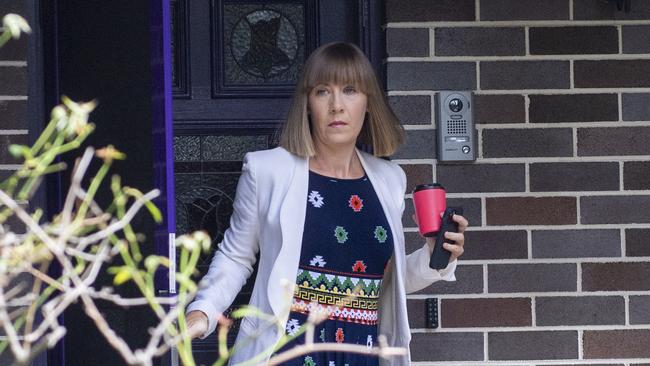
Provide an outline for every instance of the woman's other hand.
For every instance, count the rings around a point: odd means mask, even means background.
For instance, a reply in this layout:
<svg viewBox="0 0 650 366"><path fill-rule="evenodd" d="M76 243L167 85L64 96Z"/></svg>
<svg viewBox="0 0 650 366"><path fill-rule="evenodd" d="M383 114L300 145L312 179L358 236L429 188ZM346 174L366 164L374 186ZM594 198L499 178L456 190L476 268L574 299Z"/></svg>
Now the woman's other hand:
<svg viewBox="0 0 650 366"><path fill-rule="evenodd" d="M450 232L445 232L445 238L446 240L443 244L443 248L444 248L451 252L450 258L450 262L454 261L464 253L464 244L465 240L464 233L468 226L468 222L466 218L460 215L454 214L452 218L458 225L458 233ZM435 244L435 238L426 238L432 251ZM447 240L456 242L454 245L447 241Z"/></svg>
<svg viewBox="0 0 650 366"><path fill-rule="evenodd" d="M188 333L192 339L197 338L203 335L208 329L208 318L202 311L195 310L187 314L186 319Z"/></svg>
<svg viewBox="0 0 650 366"><path fill-rule="evenodd" d="M445 232L445 238L451 241L455 241L455 245L447 241L442 244L444 248L451 252L450 258L450 262L452 262L462 255L464 251L464 240L465 242L464 233L468 226L468 222L466 218L455 213L452 218L454 221L458 223L458 233L450 232ZM425 238L429 246L430 253L432 253L436 241L435 237ZM417 217L413 213L412 218L418 226Z"/></svg>

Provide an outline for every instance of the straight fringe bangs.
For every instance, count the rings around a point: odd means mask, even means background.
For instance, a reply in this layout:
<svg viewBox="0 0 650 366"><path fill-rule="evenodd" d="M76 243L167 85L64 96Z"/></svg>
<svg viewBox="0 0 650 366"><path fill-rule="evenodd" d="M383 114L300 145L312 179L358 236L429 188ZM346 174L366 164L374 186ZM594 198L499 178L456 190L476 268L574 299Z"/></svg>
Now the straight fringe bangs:
<svg viewBox="0 0 650 366"><path fill-rule="evenodd" d="M307 112L308 96L312 89L320 84L333 83L341 85L346 84L353 85L368 96L368 113L357 143L371 145L375 156L391 156L403 141L403 129L394 113L388 104L371 65L361 50L349 43L332 43L320 47L311 54L304 66L300 79L297 84L288 116L280 137L280 145L289 151L302 157L309 157L314 156L315 152L309 124L309 118Z"/></svg>

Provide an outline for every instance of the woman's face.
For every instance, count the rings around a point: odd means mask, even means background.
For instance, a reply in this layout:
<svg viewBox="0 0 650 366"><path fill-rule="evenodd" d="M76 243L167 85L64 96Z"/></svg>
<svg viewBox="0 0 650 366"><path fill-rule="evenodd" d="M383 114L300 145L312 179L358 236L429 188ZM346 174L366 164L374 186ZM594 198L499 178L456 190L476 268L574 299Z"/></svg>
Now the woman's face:
<svg viewBox="0 0 650 366"><path fill-rule="evenodd" d="M318 85L311 90L308 96L308 109L311 119L311 127L315 145L324 145L330 147L345 147L354 146L362 128L367 107L367 95L353 85L327 83Z"/></svg>

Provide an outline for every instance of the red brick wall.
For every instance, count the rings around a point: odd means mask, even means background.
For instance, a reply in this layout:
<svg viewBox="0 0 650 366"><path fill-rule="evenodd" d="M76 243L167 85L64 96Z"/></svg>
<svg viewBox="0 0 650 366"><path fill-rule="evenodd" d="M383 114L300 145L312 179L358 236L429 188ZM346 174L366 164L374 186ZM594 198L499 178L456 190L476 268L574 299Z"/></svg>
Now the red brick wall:
<svg viewBox="0 0 650 366"><path fill-rule="evenodd" d="M457 283L440 283L408 297L413 334L412 355L415 364L479 364L538 365L579 364L638 365L650 363L650 1L632 0L630 14L616 11L615 5L599 0L386 0L388 96L407 130L407 144L393 157L407 172L409 189L419 182L440 181L448 188L449 205L463 205L472 228L467 234L466 252L457 271ZM436 90L474 90L479 149L476 163L461 165L437 164L435 158L435 119L432 103ZM439 329L425 328L425 298L437 297L440 313ZM411 218L413 207L407 194L406 233L413 243L421 243Z"/></svg>

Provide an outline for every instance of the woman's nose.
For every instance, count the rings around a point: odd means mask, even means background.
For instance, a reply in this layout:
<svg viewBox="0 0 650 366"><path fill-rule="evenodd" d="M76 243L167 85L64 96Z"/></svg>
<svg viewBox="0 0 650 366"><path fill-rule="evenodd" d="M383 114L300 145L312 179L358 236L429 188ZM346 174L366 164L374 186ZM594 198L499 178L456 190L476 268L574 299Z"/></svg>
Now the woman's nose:
<svg viewBox="0 0 650 366"><path fill-rule="evenodd" d="M335 92L331 94L330 105L331 111L335 113L339 112L343 110L343 105L341 96L339 92Z"/></svg>

